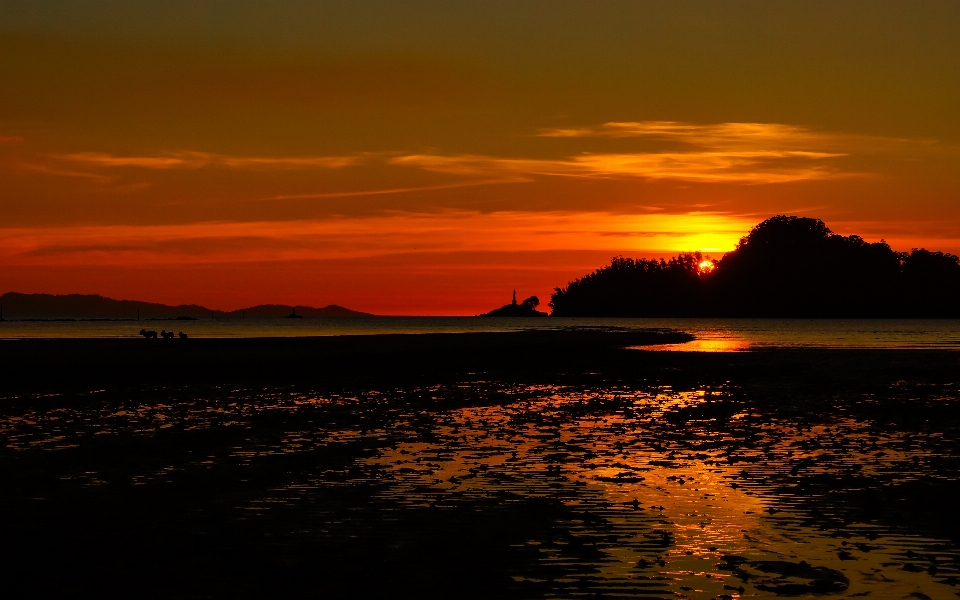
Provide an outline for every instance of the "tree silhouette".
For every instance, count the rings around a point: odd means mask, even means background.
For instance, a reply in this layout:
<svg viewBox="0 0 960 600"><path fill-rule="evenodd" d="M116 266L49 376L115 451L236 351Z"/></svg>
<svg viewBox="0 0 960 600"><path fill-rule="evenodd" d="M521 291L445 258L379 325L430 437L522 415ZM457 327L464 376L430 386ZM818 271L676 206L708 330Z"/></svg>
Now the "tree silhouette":
<svg viewBox="0 0 960 600"><path fill-rule="evenodd" d="M703 259L702 255L698 252L681 254L666 261L614 257L609 265L570 283L566 288L556 288L549 304L554 316L679 316L697 312L700 308L703 284L699 272L699 264Z"/></svg>
<svg viewBox="0 0 960 600"><path fill-rule="evenodd" d="M924 249L913 249L910 254L904 257L902 266L903 288L903 300L905 305L912 307L915 316L930 317L948 317L960 315L960 259L952 254L928 251Z"/></svg>
<svg viewBox="0 0 960 600"><path fill-rule="evenodd" d="M846 237L832 233L821 220L808 218L777 216L760 223L729 253L719 261L709 291L714 304L722 314L738 316L791 317L885 316L894 302L900 267L900 255L889 248L885 242L870 244L858 236Z"/></svg>
<svg viewBox="0 0 960 600"><path fill-rule="evenodd" d="M684 253L665 261L614 257L610 264L555 290L549 303L555 316L610 316L633 317L705 316L780 317L960 317L960 258L951 254L915 249L908 254L894 251L883 241L870 244L857 235L843 236L834 233L819 219L778 215L758 224L710 270L699 270L700 253Z"/></svg>

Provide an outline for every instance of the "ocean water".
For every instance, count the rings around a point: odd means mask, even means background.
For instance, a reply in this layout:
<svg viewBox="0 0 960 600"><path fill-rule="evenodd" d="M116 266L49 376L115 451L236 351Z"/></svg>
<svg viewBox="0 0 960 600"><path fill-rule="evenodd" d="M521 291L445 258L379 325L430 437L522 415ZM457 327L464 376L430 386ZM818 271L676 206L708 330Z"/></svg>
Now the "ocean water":
<svg viewBox="0 0 960 600"><path fill-rule="evenodd" d="M359 318L307 318L297 319L275 318L205 319L188 321L0 321L0 339L55 338L137 337L140 329L182 331L193 338L231 338L440 333L497 332L539 329L588 328L631 329L665 328L687 332L697 337L695 341L684 344L653 347L657 350L708 351L739 351L755 349L800 347L960 349L960 319L904 320L842 319L705 319L529 318L433 317L363 317Z"/></svg>
<svg viewBox="0 0 960 600"><path fill-rule="evenodd" d="M954 379L891 364L867 378L844 377L850 364L860 371L871 358L861 355L846 365L825 365L826 377L810 382L804 362L782 357L776 369L733 370L727 383L705 374L693 386L668 367L653 382L626 372L593 373L555 383L510 382L485 375L449 383L329 391L288 385L276 389L225 385L111 390L5 398L0 416L0 472L11 485L0 486L0 532L19 560L16 580L42 593L95 588L109 598L149 582L155 597L177 597L187 588L202 597L257 598L260 590L298 591L297 597L350 598L684 598L690 600L787 597L956 599L960 560L955 502L960 461L960 388ZM691 357L674 354L659 357L682 367ZM743 366L756 356L741 352L728 362Z"/></svg>
<svg viewBox="0 0 960 600"><path fill-rule="evenodd" d="M951 352L749 352L769 347L957 348L960 321L930 321L367 318L156 322L141 323L202 336L272 336L485 331L556 327L667 328L689 331L699 339L673 348L740 352L720 355L636 352L636 361L593 362L588 369L568 369L568 363L519 373L511 367L443 378L428 370L390 379L301 378L302 369L274 371L270 384L246 383L228 370L210 383L192 383L150 363L137 372L160 374L142 385L111 383L109 365L101 382L55 387L39 376L25 389L0 389L0 482L0 538L17 551L6 568L35 595L60 597L95 590L101 597L124 597L133 588L152 598L180 597L184 590L205 597L442 598L685 598L691 600L796 597L956 599L960 575L960 529L955 500L960 492L960 384ZM4 336L136 336L137 322L4 322ZM176 349L181 340L144 340L119 345ZM396 356L402 349L357 363L358 374Z"/></svg>

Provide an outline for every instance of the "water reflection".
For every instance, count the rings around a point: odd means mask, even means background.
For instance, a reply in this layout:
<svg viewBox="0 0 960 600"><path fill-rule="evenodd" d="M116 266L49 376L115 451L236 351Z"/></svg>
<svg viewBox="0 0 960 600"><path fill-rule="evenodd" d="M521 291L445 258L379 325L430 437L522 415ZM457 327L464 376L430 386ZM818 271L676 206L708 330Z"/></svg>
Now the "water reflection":
<svg viewBox="0 0 960 600"><path fill-rule="evenodd" d="M750 350L756 344L746 340L738 339L718 338L720 339L698 339L688 342L676 344L661 344L646 346L639 346L630 349L653 351L709 352L734 352Z"/></svg>
<svg viewBox="0 0 960 600"><path fill-rule="evenodd" d="M319 448L365 446L343 464L321 468L309 461L240 506L247 520L343 488L375 486L371 501L386 515L428 510L437 516L460 508L543 500L563 508L550 518L551 528L521 540L535 558L533 565L518 565L511 575L518 586L531 585L545 597L644 595L696 598L842 593L847 596L956 598L959 553L953 541L931 535L931 522L903 522L901 498L923 498L923 490L949 489L957 482L958 438L953 424L893 424L871 417L870 407L894 400L869 397L836 398L831 405L786 408L746 397L729 386L678 390L665 386L601 386L519 385L474 380L454 385L336 395L284 390L155 390L154 397L100 403L94 393L83 403L37 408L0 418L7 453L72 450L108 436L160 436L165 431L235 430L226 447L171 464L111 476L90 468L61 474L62 480L84 488L118 484L118 476L135 486L170 481L193 469L246 468L271 455L308 455ZM917 389L906 387L890 394L917 408L958 401L957 386Z"/></svg>
<svg viewBox="0 0 960 600"><path fill-rule="evenodd" d="M591 328L644 329L669 329L688 332L698 339L686 348L710 351L739 350L745 347L827 347L960 349L960 319L751 319L569 318L407 317L365 317L361 318L328 318L280 319L264 318L232 319L205 319L185 322L184 329L192 338L229 338L438 333L501 332L537 329ZM0 338L55 338L138 337L140 326L134 321L112 321L32 322L8 320L0 323Z"/></svg>

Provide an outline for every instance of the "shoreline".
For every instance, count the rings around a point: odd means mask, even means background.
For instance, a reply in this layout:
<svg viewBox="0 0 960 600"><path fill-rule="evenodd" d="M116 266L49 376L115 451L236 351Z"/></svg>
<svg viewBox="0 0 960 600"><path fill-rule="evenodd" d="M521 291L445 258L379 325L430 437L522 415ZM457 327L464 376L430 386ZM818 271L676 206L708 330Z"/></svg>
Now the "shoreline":
<svg viewBox="0 0 960 600"><path fill-rule="evenodd" d="M321 389L418 385L484 378L517 381L583 381L598 377L628 379L741 381L745 384L779 384L790 379L805 388L888 383L897 377L920 373L940 379L960 370L960 354L955 349L887 348L758 347L744 351L710 352L683 349L680 344L696 340L691 334L662 331L607 331L585 330L538 330L509 332L386 334L261 338L192 338L185 340L151 340L127 338L69 338L0 340L0 364L5 372L0 395L83 392L95 389L121 389L161 386L224 385L302 387Z"/></svg>
<svg viewBox="0 0 960 600"><path fill-rule="evenodd" d="M711 351L787 347L815 347L909 349L960 349L960 320L800 320L728 319L724 320L676 319L574 319L448 318L408 318L294 319L246 319L212 322L197 321L174 327L173 332L183 330L191 343L201 340L284 339L301 339L381 336L390 335L414 337L425 335L455 333L471 335L508 333L531 336L534 331L553 332L548 335L565 335L570 332L604 331L609 332L678 331L692 335L697 341L686 346L692 349ZM0 325L0 340L136 340L140 329L157 331L168 328L163 323L103 322L11 322ZM406 342L417 346L422 342Z"/></svg>
<svg viewBox="0 0 960 600"><path fill-rule="evenodd" d="M472 371L547 373L557 367L568 368L581 361L588 365L618 353L623 347L691 341L694 337L686 333L656 331L536 330L511 332L390 334L259 338L193 338L185 340L153 340L126 338L65 338L0 340L0 363L8 374L3 384L3 390L82 388L86 386L167 383L187 384L234 381L280 384L307 382L328 383L336 381L391 380L407 381L422 377L450 378Z"/></svg>

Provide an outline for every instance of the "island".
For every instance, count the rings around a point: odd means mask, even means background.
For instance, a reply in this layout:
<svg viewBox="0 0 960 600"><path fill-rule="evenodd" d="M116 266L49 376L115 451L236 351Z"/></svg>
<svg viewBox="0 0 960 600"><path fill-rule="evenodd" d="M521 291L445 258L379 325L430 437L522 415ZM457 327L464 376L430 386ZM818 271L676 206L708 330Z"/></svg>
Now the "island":
<svg viewBox="0 0 960 600"><path fill-rule="evenodd" d="M514 289L513 294L512 302L492 311L479 315L485 317L545 317L549 314L537 310L541 300L536 296L531 296L527 298L520 303L517 302L516 291Z"/></svg>
<svg viewBox="0 0 960 600"><path fill-rule="evenodd" d="M610 264L554 290L550 300L551 316L572 317L711 317L774 318L960 318L960 258L950 253L915 248L908 252L894 250L883 240L871 243L856 235L836 235L820 219L779 215L757 224L733 249L716 262L698 252L683 253L668 259L654 259L614 257Z"/></svg>

